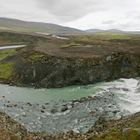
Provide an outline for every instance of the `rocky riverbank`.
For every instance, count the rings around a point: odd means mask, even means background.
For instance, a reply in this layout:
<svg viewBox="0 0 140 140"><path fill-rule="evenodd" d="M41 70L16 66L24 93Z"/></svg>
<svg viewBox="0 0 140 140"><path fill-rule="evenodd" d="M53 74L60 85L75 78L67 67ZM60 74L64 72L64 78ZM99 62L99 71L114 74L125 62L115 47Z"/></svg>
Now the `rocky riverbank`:
<svg viewBox="0 0 140 140"><path fill-rule="evenodd" d="M0 139L3 140L20 140L24 138L25 138L25 137L27 134L27 130L21 125L12 119L7 115L4 113L0 112Z"/></svg>
<svg viewBox="0 0 140 140"><path fill-rule="evenodd" d="M116 121L109 121L103 120L105 119L101 117L94 127L88 132L84 134L78 134L71 131L66 133L63 133L55 135L49 135L46 133L27 133L26 129L16 122L11 119L10 117L3 113L0 113L0 136L1 140L69 140L67 139L76 140L139 140L140 138L140 113L137 113L128 117L121 118L120 120Z"/></svg>

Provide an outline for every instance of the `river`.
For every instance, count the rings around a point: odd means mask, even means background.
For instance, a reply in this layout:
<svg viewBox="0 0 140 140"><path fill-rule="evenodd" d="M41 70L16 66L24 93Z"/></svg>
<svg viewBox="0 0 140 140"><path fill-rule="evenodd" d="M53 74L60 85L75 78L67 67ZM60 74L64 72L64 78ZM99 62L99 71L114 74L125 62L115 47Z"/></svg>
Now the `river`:
<svg viewBox="0 0 140 140"><path fill-rule="evenodd" d="M73 130L76 132L85 132L89 130L95 123L100 117L104 117L106 119L118 119L126 115L134 113L140 111L140 82L139 77L135 79L121 79L111 82L104 82L97 84L93 85L81 86L73 86L64 88L52 89L38 89L28 88L14 87L6 85L0 85L0 110L5 112L13 118L21 123L30 131L46 131L49 133L57 133L62 131L66 131Z"/></svg>
<svg viewBox="0 0 140 140"><path fill-rule="evenodd" d="M8 49L21 48L25 47L27 45L6 45L4 46L0 46L0 50Z"/></svg>

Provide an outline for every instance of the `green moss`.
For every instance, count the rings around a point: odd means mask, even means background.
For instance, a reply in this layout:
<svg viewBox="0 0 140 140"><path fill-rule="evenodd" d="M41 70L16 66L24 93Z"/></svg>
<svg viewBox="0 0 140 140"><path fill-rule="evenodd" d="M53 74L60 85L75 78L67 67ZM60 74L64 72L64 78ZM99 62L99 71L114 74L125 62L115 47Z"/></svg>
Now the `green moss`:
<svg viewBox="0 0 140 140"><path fill-rule="evenodd" d="M140 117L138 120L137 119L135 123L134 124L135 129L136 128L140 128Z"/></svg>
<svg viewBox="0 0 140 140"><path fill-rule="evenodd" d="M140 140L140 133L138 129L130 129L126 131L125 134L124 134L127 140Z"/></svg>
<svg viewBox="0 0 140 140"><path fill-rule="evenodd" d="M86 37L85 35L86 39L88 37L89 40L90 39L96 39L94 38L99 39L105 40L116 39L131 39L132 35L127 34L113 33L98 33L94 35L90 35L88 36Z"/></svg>
<svg viewBox="0 0 140 140"><path fill-rule="evenodd" d="M4 79L5 80L11 77L13 73L13 69L14 63L10 62L5 63L7 62L0 62L0 79Z"/></svg>
<svg viewBox="0 0 140 140"><path fill-rule="evenodd" d="M117 43L123 43L127 44L131 43L132 45L136 44L140 44L140 40L139 42L140 36L130 35L130 34L110 33L97 33L93 35L85 35L73 36L72 38L73 42L78 43L90 44L97 45L113 45L114 42L111 40L117 40Z"/></svg>
<svg viewBox="0 0 140 140"><path fill-rule="evenodd" d="M44 57L44 54L37 52L32 53L29 57L29 59L30 59L34 61L40 60L40 59Z"/></svg>
<svg viewBox="0 0 140 140"><path fill-rule="evenodd" d="M66 48L73 47L81 45L73 42L70 43L62 46L60 47L62 48Z"/></svg>
<svg viewBox="0 0 140 140"><path fill-rule="evenodd" d="M127 34L119 33L111 33L107 32L109 33L100 33L96 34L98 35L102 37L104 37L102 38L108 40L113 39L131 39L131 35Z"/></svg>
<svg viewBox="0 0 140 140"><path fill-rule="evenodd" d="M140 134L139 129L135 129L131 128L132 129L129 129L124 132L118 130L114 131L113 129L113 131L111 130L106 133L102 135L98 135L90 138L89 140L140 140Z"/></svg>
<svg viewBox="0 0 140 140"><path fill-rule="evenodd" d="M121 132L116 130L117 131L112 130L114 131L109 131L109 132L102 135L98 135L90 138L89 140L126 140L124 134L123 136Z"/></svg>
<svg viewBox="0 0 140 140"><path fill-rule="evenodd" d="M16 49L7 49L5 50L0 50L0 61L11 55L15 54L16 53Z"/></svg>

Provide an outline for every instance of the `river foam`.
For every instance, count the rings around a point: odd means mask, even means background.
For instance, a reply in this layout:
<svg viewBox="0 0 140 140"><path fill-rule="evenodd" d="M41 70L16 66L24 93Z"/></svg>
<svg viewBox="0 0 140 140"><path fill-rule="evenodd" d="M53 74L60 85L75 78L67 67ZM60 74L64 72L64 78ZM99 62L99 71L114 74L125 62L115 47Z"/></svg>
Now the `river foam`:
<svg viewBox="0 0 140 140"><path fill-rule="evenodd" d="M128 111L130 113L135 113L140 111L140 86L139 82L140 84L140 79L120 79L120 80L112 82L112 84L109 90L114 93L117 94L117 95L119 99L118 104L120 105L121 111ZM107 90L109 88L108 86Z"/></svg>

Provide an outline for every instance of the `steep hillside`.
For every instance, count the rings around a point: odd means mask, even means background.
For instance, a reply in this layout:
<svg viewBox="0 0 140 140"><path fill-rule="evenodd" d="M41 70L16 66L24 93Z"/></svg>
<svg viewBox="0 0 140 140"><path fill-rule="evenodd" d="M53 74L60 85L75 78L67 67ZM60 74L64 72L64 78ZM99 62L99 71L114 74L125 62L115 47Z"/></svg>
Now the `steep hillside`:
<svg viewBox="0 0 140 140"><path fill-rule="evenodd" d="M114 29L105 30L97 29L89 29L85 31L88 33L125 33L125 32L120 30Z"/></svg>
<svg viewBox="0 0 140 140"><path fill-rule="evenodd" d="M126 31L115 29L102 30L100 29L89 29L84 31L89 34L101 33L105 33L103 34L108 33L117 34L115 33L120 34L140 34L140 31Z"/></svg>
<svg viewBox="0 0 140 140"><path fill-rule="evenodd" d="M3 30L10 30L14 31L27 32L41 32L51 34L69 34L76 33L80 33L83 32L77 29L66 27L54 24L45 23L37 22L28 22L15 19L1 18L0 19L0 29Z"/></svg>

